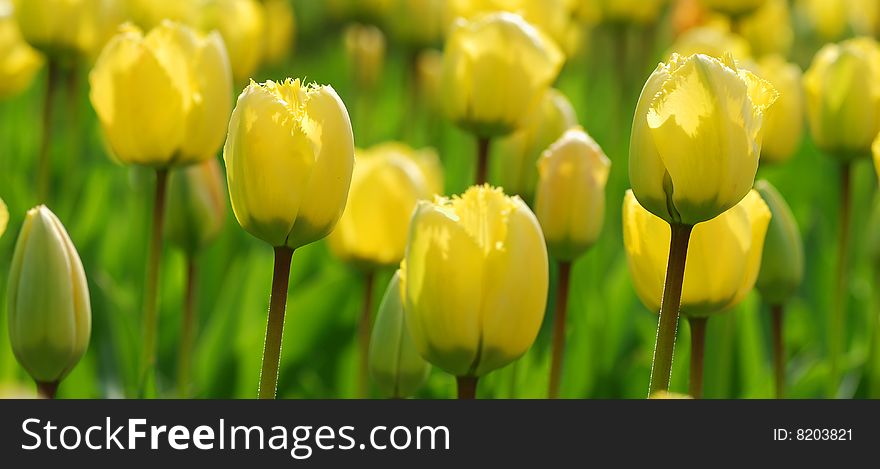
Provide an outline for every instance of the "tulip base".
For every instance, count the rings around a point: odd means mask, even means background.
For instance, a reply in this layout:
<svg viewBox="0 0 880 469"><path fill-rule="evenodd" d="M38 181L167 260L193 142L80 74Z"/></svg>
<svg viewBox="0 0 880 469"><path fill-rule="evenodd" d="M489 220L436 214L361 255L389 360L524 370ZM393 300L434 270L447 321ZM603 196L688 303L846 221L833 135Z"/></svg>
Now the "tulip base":
<svg viewBox="0 0 880 469"><path fill-rule="evenodd" d="M59 385L59 381L49 382L42 382L36 381L36 385L37 389L38 397L45 399L56 399L57 389Z"/></svg>
<svg viewBox="0 0 880 469"><path fill-rule="evenodd" d="M691 331L691 348L690 369L689 394L695 399L702 399L703 389L703 379L704 359L705 337L706 325L708 318L704 317L690 317L688 319Z"/></svg>
<svg viewBox="0 0 880 469"><path fill-rule="evenodd" d="M457 379L457 391L459 400L472 400L476 399L476 390L478 382L478 378L474 376L459 376Z"/></svg>
<svg viewBox="0 0 880 469"><path fill-rule="evenodd" d="M559 262L558 267L558 280L552 343L552 352L550 378L548 394L549 398L553 399L558 398L561 379L562 365L564 356L567 307L570 280L571 262Z"/></svg>
<svg viewBox="0 0 880 469"><path fill-rule="evenodd" d="M143 347L140 380L140 389L141 397L155 397L155 368L158 327L158 291L164 228L167 178L168 172L167 168L156 169L156 185L152 219L152 226L148 257L144 295L143 336Z"/></svg>
<svg viewBox="0 0 880 469"><path fill-rule="evenodd" d="M785 379L785 354L783 336L783 322L784 306L780 304L771 306L773 356L775 379L775 393L776 399L784 399Z"/></svg>
<svg viewBox="0 0 880 469"><path fill-rule="evenodd" d="M273 277L270 298L270 302L264 346L260 379L257 396L261 399L274 399L276 395L285 314L288 290L290 267L294 250L286 246L274 248L275 255Z"/></svg>

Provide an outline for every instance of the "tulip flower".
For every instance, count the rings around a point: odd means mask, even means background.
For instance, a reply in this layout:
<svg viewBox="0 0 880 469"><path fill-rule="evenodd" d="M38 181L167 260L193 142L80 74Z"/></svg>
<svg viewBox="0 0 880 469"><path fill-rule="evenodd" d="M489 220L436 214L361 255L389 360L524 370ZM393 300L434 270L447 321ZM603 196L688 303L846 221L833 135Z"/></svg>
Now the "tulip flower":
<svg viewBox="0 0 880 469"><path fill-rule="evenodd" d="M266 23L265 12L262 5L256 0L205 0L199 11L198 25L205 31L215 30L219 32L228 50L232 71L232 75L236 83L244 83L251 79L264 58Z"/></svg>
<svg viewBox="0 0 880 469"><path fill-rule="evenodd" d="M275 398L290 265L294 249L323 238L331 231L342 214L348 194L354 160L354 143L349 115L340 98L331 86L305 85L298 80L288 79L280 83L269 81L262 84L251 82L240 95L230 120L227 140L224 149L227 180L233 212L242 228L275 248L275 265L259 393L260 398Z"/></svg>
<svg viewBox="0 0 880 469"><path fill-rule="evenodd" d="M567 130L577 125L577 116L573 106L565 95L555 89L548 89L535 109L528 113L521 128L499 141L497 154L503 157L494 159L496 181L508 193L518 195L528 201L533 200L537 179L537 162L542 153Z"/></svg>
<svg viewBox="0 0 880 469"><path fill-rule="evenodd" d="M549 393L550 398L558 398L565 338L565 330L571 263L597 241L603 223L605 203L605 187L608 177L611 163L596 142L579 127L567 131L545 151L538 164L540 176L535 207L550 253L558 262L558 280L552 351Z"/></svg>
<svg viewBox="0 0 880 469"><path fill-rule="evenodd" d="M759 9L752 14L742 19L739 25L739 33L748 41L755 56L759 57L776 54L783 56L787 55L794 41L794 33L791 20L791 14L787 0L768 0Z"/></svg>
<svg viewBox="0 0 880 469"><path fill-rule="evenodd" d="M183 25L167 21L145 35L133 26L125 26L105 47L90 74L90 98L114 157L120 162L150 167L156 169L156 187L153 211L153 223L148 258L144 303L144 347L142 363L141 392L152 393L152 376L155 360L157 337L157 303L168 168L204 161L213 157L223 142L225 124L231 110L231 75L228 57L221 36L216 32L204 36Z"/></svg>
<svg viewBox="0 0 880 469"><path fill-rule="evenodd" d="M740 36L715 26L700 26L684 32L674 43L670 48L668 55L675 53L684 56L695 54L703 54L713 57L722 57L730 53L735 59L746 59L751 57L751 50L748 42Z"/></svg>
<svg viewBox="0 0 880 469"><path fill-rule="evenodd" d="M216 238L222 229L226 215L226 190L219 162L215 157L202 163L175 170L170 175L168 185L168 222L166 226L166 234L170 242L184 252L186 257L186 282L181 333L181 345L178 355L178 392L181 397L186 397L189 383L190 360L197 321L197 296L196 287L198 283L197 259L199 251Z"/></svg>
<svg viewBox="0 0 880 469"><path fill-rule="evenodd" d="M507 196L499 189L485 185L471 187L462 196L418 204L412 219L406 253L401 269L401 279L405 302L406 321L417 349L427 361L458 378L459 398L473 398L478 378L515 360L526 352L535 339L543 319L548 287L548 261L544 238L536 217L520 198Z"/></svg>
<svg viewBox="0 0 880 469"><path fill-rule="evenodd" d="M820 0L801 0L795 3L800 13L798 16L804 19L807 27L814 32L823 43L839 40L846 34L849 25L848 10L847 5L852 2ZM864 15L864 10L859 13Z"/></svg>
<svg viewBox="0 0 880 469"><path fill-rule="evenodd" d="M764 243L763 256L756 286L764 302L770 306L772 315L774 366L776 378L776 396L781 399L784 395L785 359L783 344L783 317L784 305L800 285L803 277L804 261L803 245L797 223L789 207L779 192L767 181L761 180L756 182L756 189L765 201L772 215Z"/></svg>
<svg viewBox="0 0 880 469"><path fill-rule="evenodd" d="M829 395L835 395L840 381L840 362L847 299L846 290L847 283L851 208L850 204L851 166L852 161L870 154L872 141L880 131L880 47L874 39L861 37L834 44L826 44L815 56L803 79L809 125L813 140L818 148L839 162L840 191L838 249L835 298L828 340L830 345L831 377L829 381Z"/></svg>
<svg viewBox="0 0 880 469"><path fill-rule="evenodd" d="M369 343L369 370L374 381L387 398L404 398L412 396L424 383L430 371L430 365L419 354L408 329L403 304L403 297L400 285L400 271L398 270L393 276L381 301Z"/></svg>
<svg viewBox="0 0 880 469"><path fill-rule="evenodd" d="M200 2L195 1L167 0L126 0L127 12L130 19L141 28L145 30L153 29L161 24L163 20L169 20L186 24L195 24L198 20Z"/></svg>
<svg viewBox="0 0 880 469"><path fill-rule="evenodd" d="M703 4L709 8L720 13L727 15L734 19L747 15L756 11L765 4L768 0L702 0Z"/></svg>
<svg viewBox="0 0 880 469"><path fill-rule="evenodd" d="M572 22L572 17L575 12L571 0L447 0L446 11L447 22L450 23L459 18L471 21L481 16L499 12L513 13L519 15L526 21L550 37L560 46L566 45L567 39L575 28Z"/></svg>
<svg viewBox="0 0 880 469"><path fill-rule="evenodd" d="M386 45L385 38L381 30L374 26L354 24L346 28L344 35L344 43L351 70L351 74L360 88L364 90L369 90L375 87L380 80L385 59Z"/></svg>
<svg viewBox="0 0 880 469"><path fill-rule="evenodd" d="M265 12L265 44L264 53L266 62L272 64L278 64L289 55L294 46L296 24L293 6L289 0L264 0L263 5Z"/></svg>
<svg viewBox="0 0 880 469"><path fill-rule="evenodd" d="M12 14L12 5L7 2L10 0L2 0L0 4L0 99L18 94L30 85L36 73L42 67L43 59L39 53L35 50L23 39L18 26Z"/></svg>
<svg viewBox="0 0 880 469"><path fill-rule="evenodd" d="M38 206L28 211L14 250L7 289L9 338L15 357L37 384L38 390L44 397L53 398L59 382L66 377L85 353L88 346L91 330L91 312L88 285L81 260L66 230L57 217L46 206Z"/></svg>
<svg viewBox="0 0 880 469"><path fill-rule="evenodd" d="M444 52L443 93L447 115L457 124L477 137L477 166L476 179L478 184L485 182L490 148L490 139L508 134L520 126L521 122L554 81L563 63L564 56L555 43L521 17L510 13L495 13L478 17L471 21L457 20L448 36Z"/></svg>
<svg viewBox="0 0 880 469"><path fill-rule="evenodd" d="M789 159L799 147L803 136L804 118L804 103L801 85L801 72L798 66L787 62L780 56L772 55L766 57L759 62L757 73L763 78L771 83L779 92L779 97L772 107L768 109L765 117L761 159L761 163L781 163Z"/></svg>
<svg viewBox="0 0 880 469"><path fill-rule="evenodd" d="M688 254L684 268L680 310L690 321L692 329L691 395L697 398L701 396L703 335L706 318L734 307L751 291L759 274L765 237L772 214L757 191L752 190L735 206L709 221L697 225L693 228L687 248ZM624 199L623 215L624 243L629 267L638 296L649 310L662 312L662 306L665 299L664 280L668 273L664 267L669 256L670 239L674 231L669 230L663 220L653 215L640 205L632 191L628 191Z"/></svg>
<svg viewBox="0 0 880 469"><path fill-rule="evenodd" d="M686 57L674 54L669 62L660 64L645 84L635 112L630 145L629 175L634 196L645 209L667 222L671 228L669 256L652 371L649 395L658 390L667 390L689 240L694 225L715 218L741 201L753 184L760 153L764 111L775 101L777 94L770 84L747 71L738 69L730 54L721 60L698 54Z"/></svg>

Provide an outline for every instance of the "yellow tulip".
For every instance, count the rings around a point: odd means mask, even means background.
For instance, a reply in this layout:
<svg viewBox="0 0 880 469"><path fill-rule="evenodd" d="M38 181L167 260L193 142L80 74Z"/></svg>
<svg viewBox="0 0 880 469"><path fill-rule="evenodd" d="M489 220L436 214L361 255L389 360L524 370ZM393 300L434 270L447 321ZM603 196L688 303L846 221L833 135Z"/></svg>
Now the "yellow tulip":
<svg viewBox="0 0 880 469"><path fill-rule="evenodd" d="M14 0L16 17L25 40L37 49L50 56L71 54L84 54L90 56L100 49L111 36L122 18L120 0Z"/></svg>
<svg viewBox="0 0 880 469"><path fill-rule="evenodd" d="M524 119L521 127L508 136L498 142L498 153L500 157L494 159L496 166L496 181L507 193L519 195L526 200L532 200L537 180L537 162L540 155L568 129L577 125L577 116L574 108L566 96L557 90L550 88L542 97L536 109L530 111Z"/></svg>
<svg viewBox="0 0 880 469"><path fill-rule="evenodd" d="M758 276L764 243L771 212L756 190L752 190L737 205L713 219L695 226L691 234L686 260L680 310L682 314L694 317L701 317L728 310L740 302L753 287ZM651 214L638 203L632 191L627 191L623 208L624 246L636 293L648 309L655 312L660 311L670 240L670 229L667 223Z"/></svg>
<svg viewBox="0 0 880 469"><path fill-rule="evenodd" d="M594 0L580 0L581 3L598 3L600 7L599 11L603 22L612 23L650 24L656 21L660 14L661 10L667 2L667 0L601 0L597 2Z"/></svg>
<svg viewBox="0 0 880 469"><path fill-rule="evenodd" d="M438 174L440 165L436 153L428 149L418 152L401 144L385 144L363 151L358 151L345 210L336 227L328 238L329 245L334 254L343 260L369 268L377 266L398 264L403 258L410 219L418 201L428 199L437 193L437 178L442 182L442 174Z"/></svg>
<svg viewBox="0 0 880 469"><path fill-rule="evenodd" d="M263 59L266 28L265 12L262 5L256 0L205 0L200 10L199 26L205 31L218 30L227 47L232 69L232 74L236 83L242 83L252 78Z"/></svg>
<svg viewBox="0 0 880 469"><path fill-rule="evenodd" d="M443 56L441 52L431 49L425 49L418 54L416 61L416 70L417 82L421 99L431 112L438 113L442 113L442 96L441 92L442 88Z"/></svg>
<svg viewBox="0 0 880 469"><path fill-rule="evenodd" d="M695 54L703 54L713 57L722 57L730 53L735 59L740 60L751 57L751 50L748 42L740 36L732 33L720 26L700 26L686 31L678 38L670 48L667 55L671 56L674 52L684 57Z"/></svg>
<svg viewBox="0 0 880 469"><path fill-rule="evenodd" d="M761 265L756 285L765 302L771 305L782 305L791 297L800 285L803 277L804 261L803 245L797 223L788 205L780 193L767 181L761 180L756 182L756 189L766 203L772 215L766 234Z"/></svg>
<svg viewBox="0 0 880 469"><path fill-rule="evenodd" d="M837 1L821 0L798 0L795 7L800 11L801 15L806 21L824 42L836 41L842 37L846 32L848 25L846 2L842 0Z"/></svg>
<svg viewBox="0 0 880 469"><path fill-rule="evenodd" d="M447 19L451 22L458 18L471 21L488 14L499 12L506 12L521 16L529 23L553 39L560 46L564 45L567 37L573 28L572 19L575 7L570 0L447 0Z"/></svg>
<svg viewBox="0 0 880 469"><path fill-rule="evenodd" d="M43 64L43 60L40 54L35 50L23 39L17 23L13 17L12 6L8 0L0 1L0 99L19 93L29 86L37 72Z"/></svg>
<svg viewBox="0 0 880 469"><path fill-rule="evenodd" d="M232 85L229 64L222 38L216 33L203 36L180 24L164 22L145 36L134 26L126 26L106 45L90 75L90 97L114 156L124 163L152 166L157 168L201 162L215 155L223 141L225 125L230 114Z"/></svg>
<svg viewBox="0 0 880 469"><path fill-rule="evenodd" d="M265 11L265 61L274 64L279 63L289 55L294 46L296 24L294 10L290 0L267 0L262 4Z"/></svg>
<svg viewBox="0 0 880 469"><path fill-rule="evenodd" d="M55 215L45 206L38 206L28 211L15 246L7 289L9 337L15 357L37 383L57 383L69 373L85 353L89 342L91 327L91 312L88 286L81 260L64 227Z"/></svg>
<svg viewBox="0 0 880 469"><path fill-rule="evenodd" d="M403 306L403 296L400 286L400 271L398 270L392 278L380 304L370 339L368 359L370 373L374 381L385 396L391 398L403 398L411 396L420 388L427 378L431 367L419 354L408 329Z"/></svg>
<svg viewBox="0 0 880 469"><path fill-rule="evenodd" d="M212 158L202 163L177 169L171 173L168 184L168 203L166 232L169 240L187 253L192 255L211 241L221 232L226 216L226 190L220 165L216 158Z"/></svg>
<svg viewBox="0 0 880 469"><path fill-rule="evenodd" d="M386 49L385 37L381 30L375 26L370 25L352 24L345 29L344 36L344 43L351 70L351 74L362 88L369 89L374 87L380 80L384 66Z"/></svg>
<svg viewBox="0 0 880 469"><path fill-rule="evenodd" d="M457 20L449 36L444 53L443 92L447 113L457 124L481 137L489 138L509 133L517 127L522 119L554 81L563 63L564 58L558 46L519 16L508 13L495 13L469 21Z"/></svg>
<svg viewBox="0 0 880 469"><path fill-rule="evenodd" d="M535 339L543 319L548 287L548 259L544 240L537 218L518 197L508 197L499 189L485 185L472 187L459 197L419 203L413 216L401 279L405 297L406 320L416 348L427 361L458 377L478 377L508 364L526 352Z"/></svg>
<svg viewBox="0 0 880 469"><path fill-rule="evenodd" d="M880 130L880 48L875 40L863 37L824 46L815 56L810 67L804 75L803 82L806 98L808 120L813 140L820 149L837 158L847 160L869 154L872 141Z"/></svg>
<svg viewBox="0 0 880 469"><path fill-rule="evenodd" d="M721 60L702 55L684 57L674 54L668 63L661 63L647 81L642 91L635 113L630 145L629 176L635 196L646 209L670 223L693 225L713 218L737 204L748 192L753 184L761 148L761 134L764 111L776 100L777 93L770 84L747 71L738 69L730 55Z"/></svg>
<svg viewBox="0 0 880 469"><path fill-rule="evenodd" d="M444 20L448 0L394 0L391 16L388 20L388 26L392 30L394 37L411 48L418 49L434 46L441 41L444 31Z"/></svg>
<svg viewBox="0 0 880 469"><path fill-rule="evenodd" d="M354 143L349 115L339 96L331 86L304 85L298 80L288 79L281 83L269 81L262 84L252 83L241 93L229 123L228 137L224 149L227 179L233 211L239 223L245 230L275 247L286 246L294 249L324 237L332 230L343 211L349 189L354 159Z"/></svg>
<svg viewBox="0 0 880 469"><path fill-rule="evenodd" d="M169 20L186 24L193 24L198 21L199 2L191 0L126 0L128 16L136 24L144 30L149 30L161 24L163 20Z"/></svg>
<svg viewBox="0 0 880 469"><path fill-rule="evenodd" d="M551 255L558 260L572 261L585 252L598 239L603 223L605 207L605 186L609 174L611 163L597 143L580 128L569 130L544 153L539 162L540 181L538 185L535 207Z"/></svg>
<svg viewBox="0 0 880 469"><path fill-rule="evenodd" d="M732 17L737 17L749 14L757 10L765 4L767 0L702 0L703 4L709 8L716 11Z"/></svg>
<svg viewBox="0 0 880 469"><path fill-rule="evenodd" d="M791 14L787 0L769 0L753 14L743 19L740 24L739 30L743 37L748 41L755 56L759 57L764 55L773 54L787 55L794 41L794 33L791 22Z"/></svg>
<svg viewBox="0 0 880 469"><path fill-rule="evenodd" d="M765 57L759 63L759 67L756 73L769 82L779 91L779 97L772 107L766 111L764 126L764 136L761 155L761 162L781 163L789 159L799 147L802 139L804 123L804 109L801 71L797 65L786 62L782 57L775 55Z"/></svg>
<svg viewBox="0 0 880 469"><path fill-rule="evenodd" d="M9 216L7 207L2 199L0 199L0 237L4 233L7 227L8 223Z"/></svg>

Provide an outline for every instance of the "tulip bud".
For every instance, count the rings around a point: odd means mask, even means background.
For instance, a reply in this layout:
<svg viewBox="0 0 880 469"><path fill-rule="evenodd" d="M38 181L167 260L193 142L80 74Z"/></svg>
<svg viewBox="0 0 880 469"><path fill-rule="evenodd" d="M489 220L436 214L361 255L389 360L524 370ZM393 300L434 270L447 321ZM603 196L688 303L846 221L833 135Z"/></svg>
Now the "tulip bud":
<svg viewBox="0 0 880 469"><path fill-rule="evenodd" d="M121 12L117 0L18 0L15 4L15 14L23 36L28 43L45 54L51 56L74 54L84 54L90 56L100 49L113 34L121 19Z"/></svg>
<svg viewBox="0 0 880 469"><path fill-rule="evenodd" d="M220 166L216 157L199 164L174 170L169 177L166 234L171 242L190 255L195 253L214 239L222 229L226 214L225 196L226 192Z"/></svg>
<svg viewBox="0 0 880 469"><path fill-rule="evenodd" d="M548 289L548 260L544 239L537 219L521 199L507 196L499 189L484 185L471 187L463 195L451 199L439 198L434 202L419 202L412 219L405 259L401 269L401 279L405 300L406 321L417 349L428 362L456 376L480 376L510 363L526 352L535 339L543 319Z"/></svg>
<svg viewBox="0 0 880 469"><path fill-rule="evenodd" d="M262 61L264 53L264 34L266 30L266 23L265 12L262 5L256 0L206 0L200 11L199 24L204 31L218 30L227 48L232 70L232 75L236 83L242 83L252 78Z"/></svg>
<svg viewBox="0 0 880 469"><path fill-rule="evenodd" d="M608 177L611 163L597 143L580 128L569 130L544 153L539 162L540 181L538 187L535 207L551 256L562 261L572 261L584 253L598 238L603 224L605 204L605 187Z"/></svg>
<svg viewBox="0 0 880 469"><path fill-rule="evenodd" d="M430 366L419 354L408 329L404 312L402 292L400 286L400 271L398 270L392 278L380 304L371 335L368 357L370 374L382 393L389 398L403 398L412 396L424 383L430 371Z"/></svg>
<svg viewBox="0 0 880 469"><path fill-rule="evenodd" d="M294 46L296 26L294 10L290 0L266 0L263 4L265 15L265 62L273 64L278 64L289 55Z"/></svg>
<svg viewBox="0 0 880 469"><path fill-rule="evenodd" d="M752 289L758 276L768 224L771 218L771 212L757 191L752 190L735 206L713 219L696 225L691 233L686 261L681 300L681 313L690 316L702 317L727 310L738 304ZM667 223L651 214L640 205L631 190L626 192L623 210L624 246L636 293L649 310L659 313L665 279L670 239L670 229Z"/></svg>
<svg viewBox="0 0 880 469"><path fill-rule="evenodd" d="M815 56L803 79L810 128L813 140L820 149L836 158L848 160L868 154L873 140L880 130L880 48L875 40L863 37L824 46Z"/></svg>
<svg viewBox="0 0 880 469"><path fill-rule="evenodd" d="M743 19L738 30L749 43L756 57L773 54L787 55L790 50L794 40L794 33L791 22L791 14L787 0L767 0L765 4L753 14Z"/></svg>
<svg viewBox="0 0 880 469"><path fill-rule="evenodd" d="M88 286L80 258L64 227L55 215L46 206L39 206L29 210L16 243L9 275L8 292L8 324L11 343L15 357L37 383L56 383L70 372L86 351L89 342L91 326L91 313Z"/></svg>
<svg viewBox="0 0 880 469"><path fill-rule="evenodd" d="M644 86L635 112L630 145L629 173L633 193L645 209L670 223L693 225L713 218L740 202L753 185L761 148L761 134L764 111L775 101L777 94L772 85L745 70L738 69L730 55L726 55L723 61L703 55L684 57L674 54L669 62L660 64Z"/></svg>
<svg viewBox="0 0 880 469"><path fill-rule="evenodd" d="M709 8L720 13L733 17L738 17L750 14L762 7L767 0L702 0L703 4Z"/></svg>
<svg viewBox="0 0 880 469"><path fill-rule="evenodd" d="M0 198L0 237L4 233L7 227L8 223L8 210L3 200Z"/></svg>
<svg viewBox="0 0 880 469"><path fill-rule="evenodd" d="M498 154L502 156L495 159L497 180L507 193L519 195L526 200L532 200L537 180L537 162L542 153L568 129L577 125L577 115L570 101L560 92L551 88L544 94L535 110L528 112L521 127L498 143Z"/></svg>
<svg viewBox="0 0 880 469"><path fill-rule="evenodd" d="M439 171L439 161L433 150L426 150L426 155L420 155L404 145L391 143L377 146L365 151L359 151L353 173L345 211L328 239L329 245L334 254L341 259L370 269L378 266L399 264L403 258L410 219L417 202L431 198L438 191L432 185L438 177L442 182L442 175L436 176L428 173ZM416 158L433 159L433 163L425 161L420 164Z"/></svg>
<svg viewBox="0 0 880 469"><path fill-rule="evenodd" d="M667 55L671 56L674 52L684 57L695 54L703 54L713 57L723 57L728 54L732 55L735 59L747 59L752 55L748 42L740 36L716 26L700 26L686 31L677 39L669 50Z"/></svg>
<svg viewBox="0 0 880 469"><path fill-rule="evenodd" d="M500 12L512 13L521 16L526 22L553 39L557 45L564 45L573 28L572 21L573 12L570 0L447 0L447 17L449 21L459 18L471 21L485 15Z"/></svg>
<svg viewBox="0 0 880 469"><path fill-rule="evenodd" d="M772 305L784 304L801 284L804 266L803 246L797 223L789 207L778 191L767 180L756 181L756 189L767 204L772 215L767 231L760 270L756 285L765 302Z"/></svg>
<svg viewBox="0 0 880 469"><path fill-rule="evenodd" d="M239 223L245 230L275 247L287 246L295 249L324 237L332 230L343 211L349 188L354 160L354 143L349 115L339 96L331 86L302 85L300 81L288 79L281 83L269 81L262 84L251 82L240 95L230 120L227 140L224 149L227 180L233 211Z"/></svg>
<svg viewBox="0 0 880 469"><path fill-rule="evenodd" d="M165 21L145 36L133 26L124 27L105 47L90 75L90 97L113 153L122 163L164 167L201 162L214 156L223 141L225 125L231 110L231 78L228 59L222 38L216 32L203 36L180 24Z"/></svg>
<svg viewBox="0 0 880 469"><path fill-rule="evenodd" d="M445 107L449 117L461 127L481 137L489 138L504 135L516 129L529 109L536 104L555 79L563 63L564 57L558 46L520 16L508 13L494 13L469 21L457 20L448 36L445 49L443 78Z"/></svg>
<svg viewBox="0 0 880 469"><path fill-rule="evenodd" d="M365 89L373 88L377 84L381 77L384 64L386 47L385 38L381 30L374 26L368 25L353 24L346 28L344 35L344 41L347 55L352 72L352 76L357 80L359 86Z"/></svg>
<svg viewBox="0 0 880 469"><path fill-rule="evenodd" d="M764 58L760 63L758 74L773 85L779 92L779 97L772 107L766 112L763 128L764 136L761 155L761 162L781 163L789 159L799 147L802 139L804 123L804 113L803 94L801 84L801 72L797 65L785 62L782 57L773 55Z"/></svg>
<svg viewBox="0 0 880 469"><path fill-rule="evenodd" d="M37 72L43 64L43 60L39 53L30 46L22 37L18 25L13 16L12 5L6 0L0 0L0 99L17 94L29 86Z"/></svg>

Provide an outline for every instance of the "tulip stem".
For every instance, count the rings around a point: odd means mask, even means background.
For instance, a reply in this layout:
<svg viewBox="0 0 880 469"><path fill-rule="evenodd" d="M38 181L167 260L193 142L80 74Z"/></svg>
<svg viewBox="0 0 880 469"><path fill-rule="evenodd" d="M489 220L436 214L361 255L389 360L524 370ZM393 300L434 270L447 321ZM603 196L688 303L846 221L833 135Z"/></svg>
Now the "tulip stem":
<svg viewBox="0 0 880 469"><path fill-rule="evenodd" d="M195 254L188 254L187 259L186 285L183 309L183 318L181 330L181 342L178 360L178 397L185 398L189 396L190 380L190 366L192 357L196 324L198 315L197 300L197 288L198 278L196 258Z"/></svg>
<svg viewBox="0 0 880 469"><path fill-rule="evenodd" d="M784 306L780 304L771 305L772 336L774 368L775 374L775 391L776 399L784 399L785 379L785 354L783 338L783 322Z"/></svg>
<svg viewBox="0 0 880 469"><path fill-rule="evenodd" d="M156 351L158 328L158 296L160 267L163 242L167 178L168 172L167 168L156 169L156 184L152 218L152 225L147 264L144 299L142 363L140 389L142 397L154 397L156 392L155 385L155 373Z"/></svg>
<svg viewBox="0 0 880 469"><path fill-rule="evenodd" d="M476 184L481 185L487 182L488 167L489 163L490 145L491 141L489 138L481 137L477 137L477 161Z"/></svg>
<svg viewBox="0 0 880 469"><path fill-rule="evenodd" d="M48 382L44 382L36 381L37 392L39 397L46 399L56 399L57 389L59 385L59 381Z"/></svg>
<svg viewBox="0 0 880 469"><path fill-rule="evenodd" d="M373 271L368 271L364 277L364 283L363 302L358 327L359 351L358 397L363 398L368 397L369 376L368 373L369 368L368 357L371 334L372 316L372 300L374 279L375 275Z"/></svg>
<svg viewBox="0 0 880 469"><path fill-rule="evenodd" d="M681 295L689 240L693 226L675 223L670 225L671 231L670 247L665 282L660 311L649 386L649 396L658 391L668 391L670 378L679 312Z"/></svg>
<svg viewBox="0 0 880 469"><path fill-rule="evenodd" d="M839 225L836 286L831 322L829 346L830 350L831 370L828 393L830 398L836 396L841 377L840 358L842 351L843 334L847 300L847 270L849 251L851 204L851 163L843 163L840 167L840 190Z"/></svg>
<svg viewBox="0 0 880 469"><path fill-rule="evenodd" d="M556 292L555 313L553 328L552 351L549 390L549 398L554 399L558 398L561 379L562 364L564 356L567 308L570 280L571 262L558 262L558 283Z"/></svg>
<svg viewBox="0 0 880 469"><path fill-rule="evenodd" d="M459 376L457 379L457 384L458 400L474 400L476 397L476 391L478 380L478 378L474 376Z"/></svg>
<svg viewBox="0 0 880 469"><path fill-rule="evenodd" d="M53 129L54 110L61 72L60 64L54 59L49 59L47 66L46 92L44 97L42 123L42 138L39 149L37 173L37 194L40 203L47 203L50 194L51 164L50 151Z"/></svg>
<svg viewBox="0 0 880 469"><path fill-rule="evenodd" d="M691 354L690 369L689 394L695 399L702 399L703 389L704 351L705 345L705 336L707 317L689 317L688 319L691 330Z"/></svg>
<svg viewBox="0 0 880 469"><path fill-rule="evenodd" d="M258 395L260 399L274 399L276 396L278 376L281 354L281 350L291 262L294 250L286 246L275 247L274 266L266 333L265 338Z"/></svg>

